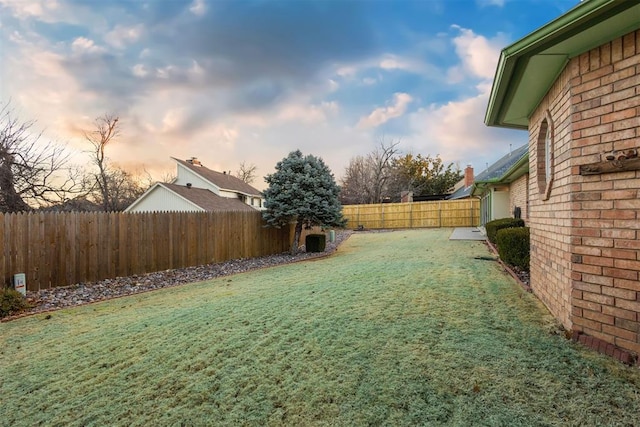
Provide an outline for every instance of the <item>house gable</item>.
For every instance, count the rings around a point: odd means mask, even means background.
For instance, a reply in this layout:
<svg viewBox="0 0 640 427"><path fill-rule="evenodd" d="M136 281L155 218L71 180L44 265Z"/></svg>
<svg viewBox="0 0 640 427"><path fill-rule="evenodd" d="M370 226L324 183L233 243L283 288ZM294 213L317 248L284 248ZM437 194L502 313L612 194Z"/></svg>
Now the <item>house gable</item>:
<svg viewBox="0 0 640 427"><path fill-rule="evenodd" d="M172 183L157 183L134 203L127 208L126 212L178 211L183 212L218 211L255 211L252 207L235 198L227 198L219 196L207 189L198 188L191 186L185 186Z"/></svg>
<svg viewBox="0 0 640 427"><path fill-rule="evenodd" d="M229 194L240 194L246 196L260 197L261 193L255 188L229 173L221 173L207 168L198 163L198 165L187 162L179 159L173 158L179 166L179 172L189 171L197 176L201 179L209 183L209 185L217 188L216 194L228 193ZM185 177L190 177L193 175L185 175ZM175 182L181 185L182 182Z"/></svg>
<svg viewBox="0 0 640 427"><path fill-rule="evenodd" d="M156 183L124 211L133 213L140 212L155 212L166 211L189 212L197 212L206 210L193 202L183 197L166 187L166 184Z"/></svg>
<svg viewBox="0 0 640 427"><path fill-rule="evenodd" d="M185 186L189 184L196 188L206 189L218 195L221 195L221 191L220 188L204 178L180 162L177 162L177 177L173 183L173 184ZM229 196L225 194L225 197L229 197Z"/></svg>

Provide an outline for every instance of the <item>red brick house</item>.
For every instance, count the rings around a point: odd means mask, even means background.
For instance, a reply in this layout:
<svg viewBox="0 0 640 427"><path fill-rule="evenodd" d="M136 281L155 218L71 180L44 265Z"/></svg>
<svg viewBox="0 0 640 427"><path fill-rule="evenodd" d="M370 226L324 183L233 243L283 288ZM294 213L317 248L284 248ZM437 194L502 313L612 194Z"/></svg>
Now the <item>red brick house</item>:
<svg viewBox="0 0 640 427"><path fill-rule="evenodd" d="M560 17L504 49L501 54L485 118L486 125L529 130L529 224L531 232L531 288L566 328L588 338L588 343L611 355L640 354L640 157L640 2L636 0L589 0L581 3Z"/></svg>

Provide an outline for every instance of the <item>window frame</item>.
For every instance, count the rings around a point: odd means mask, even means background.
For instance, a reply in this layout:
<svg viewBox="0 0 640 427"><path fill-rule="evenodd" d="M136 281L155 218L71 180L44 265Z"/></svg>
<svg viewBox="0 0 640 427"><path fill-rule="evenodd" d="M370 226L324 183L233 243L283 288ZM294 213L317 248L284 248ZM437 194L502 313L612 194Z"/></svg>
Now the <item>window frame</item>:
<svg viewBox="0 0 640 427"><path fill-rule="evenodd" d="M546 109L545 114L540 123L537 139L537 177L539 193L544 201L549 199L554 179L554 161L555 157L554 152L555 139L553 122L550 111Z"/></svg>

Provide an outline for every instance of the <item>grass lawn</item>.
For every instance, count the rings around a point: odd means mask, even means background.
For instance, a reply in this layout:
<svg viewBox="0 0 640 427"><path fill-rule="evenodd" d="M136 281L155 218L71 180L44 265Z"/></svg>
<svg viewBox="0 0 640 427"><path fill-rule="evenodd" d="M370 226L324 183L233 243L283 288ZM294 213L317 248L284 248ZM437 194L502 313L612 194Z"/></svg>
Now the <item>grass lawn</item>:
<svg viewBox="0 0 640 427"><path fill-rule="evenodd" d="M482 242L447 241L450 230L418 230L353 235L333 257L272 268L51 313L0 324L0 426L64 425L401 425L640 425L640 369L628 367L564 339L550 315L532 295L525 292L493 262L474 258L488 255Z"/></svg>

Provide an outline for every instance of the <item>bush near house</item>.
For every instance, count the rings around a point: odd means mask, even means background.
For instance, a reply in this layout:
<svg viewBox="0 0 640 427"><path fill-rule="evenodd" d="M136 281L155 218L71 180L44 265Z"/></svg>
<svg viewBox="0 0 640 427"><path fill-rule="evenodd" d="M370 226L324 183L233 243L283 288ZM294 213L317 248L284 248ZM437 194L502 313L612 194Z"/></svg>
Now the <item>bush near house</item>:
<svg viewBox="0 0 640 427"><path fill-rule="evenodd" d="M0 291L0 318L19 313L30 306L21 293L11 288L2 288Z"/></svg>
<svg viewBox="0 0 640 427"><path fill-rule="evenodd" d="M486 223L485 226L487 237L490 242L495 245L497 244L496 235L499 230L507 228L524 227L525 224L523 219L513 218L503 218Z"/></svg>
<svg viewBox="0 0 640 427"><path fill-rule="evenodd" d="M523 270L529 271L530 257L530 236L528 227L518 227L514 228L504 228L497 231L496 236L498 252L501 259L506 263L512 266L517 267Z"/></svg>

